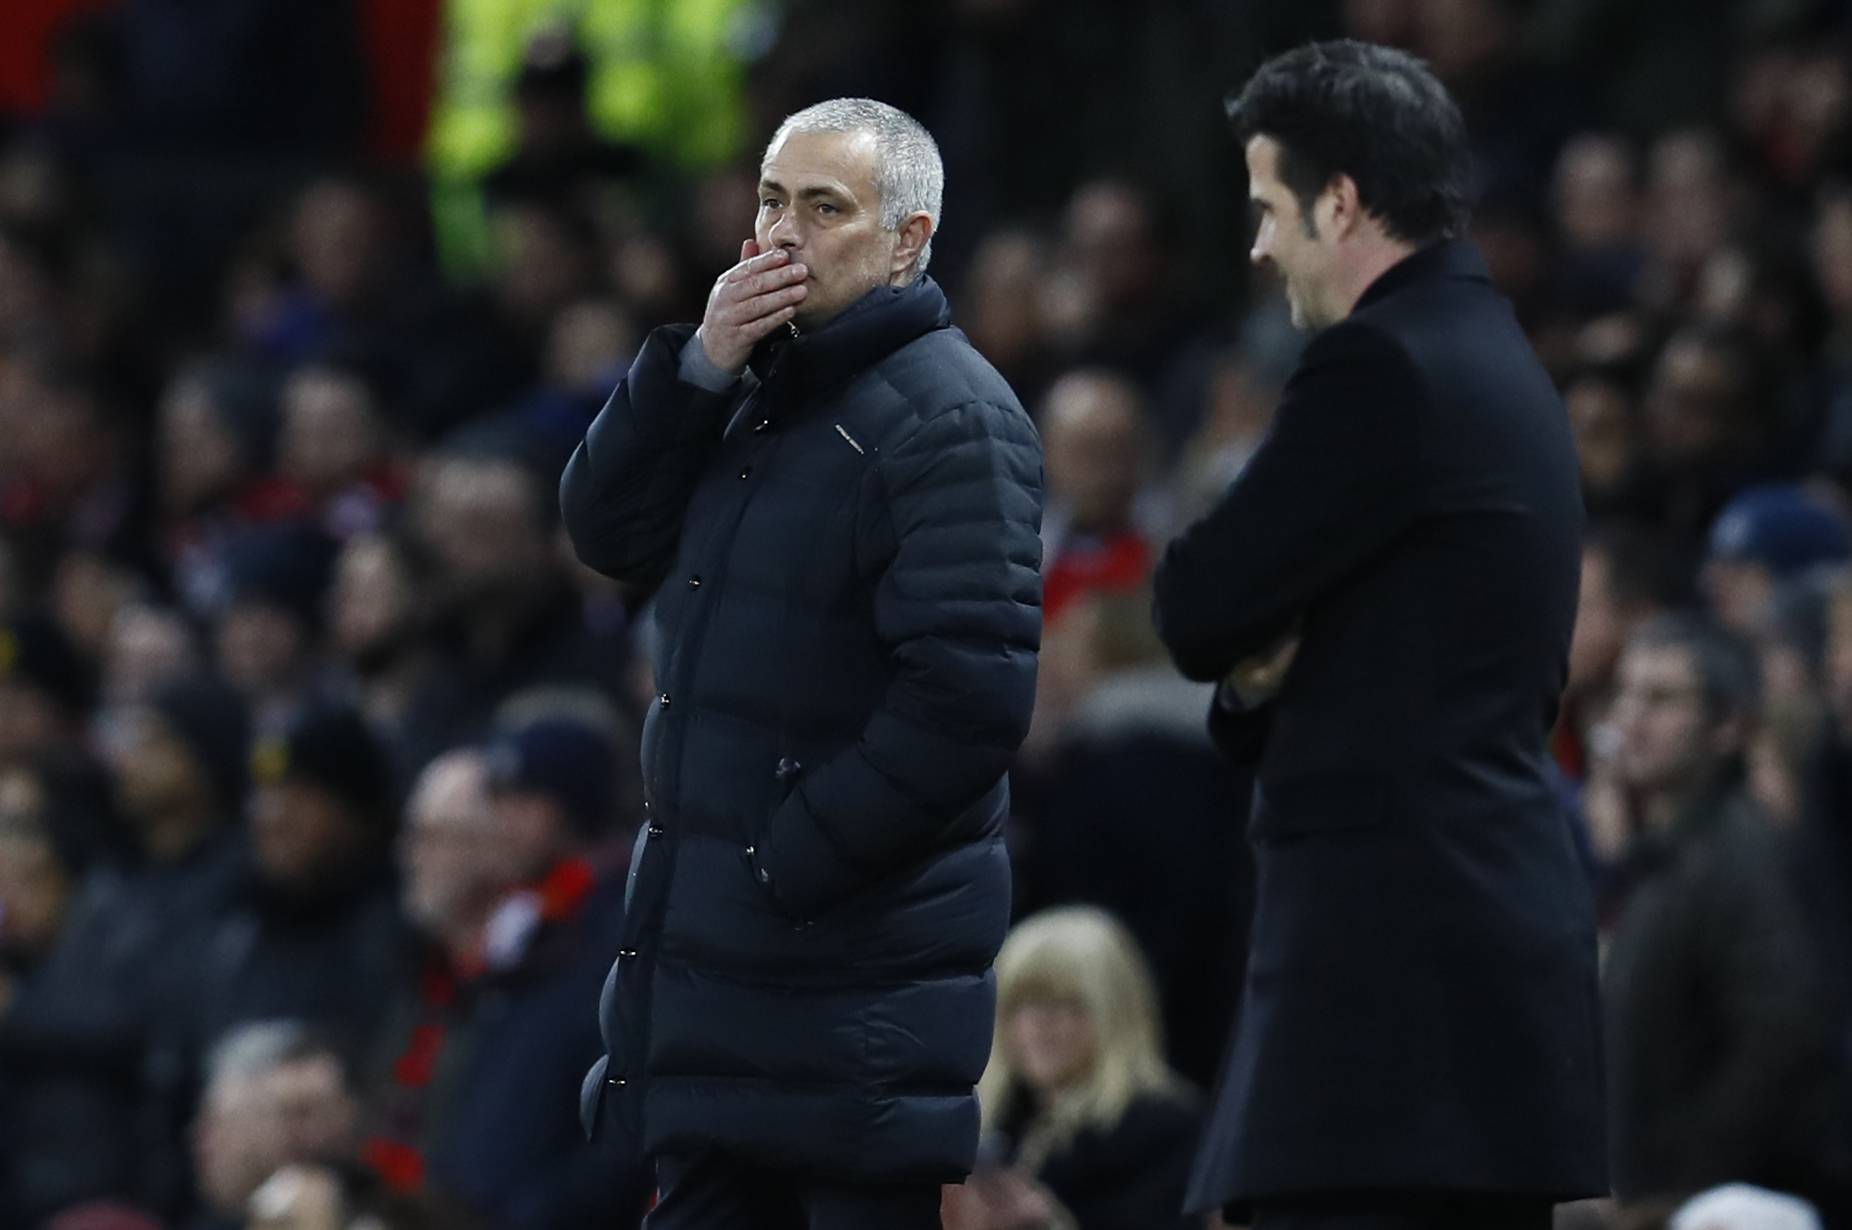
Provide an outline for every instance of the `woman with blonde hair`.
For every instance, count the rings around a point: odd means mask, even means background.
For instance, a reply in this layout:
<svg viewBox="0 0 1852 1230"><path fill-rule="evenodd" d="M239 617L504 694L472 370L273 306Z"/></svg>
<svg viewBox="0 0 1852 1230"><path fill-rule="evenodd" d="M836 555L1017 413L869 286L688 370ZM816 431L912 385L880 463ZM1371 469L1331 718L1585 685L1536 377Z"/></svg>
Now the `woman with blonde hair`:
<svg viewBox="0 0 1852 1230"><path fill-rule="evenodd" d="M1200 1115L1198 1098L1165 1062L1156 988L1146 963L1129 931L1108 913L1094 907L1070 906L1041 912L1015 926L997 958L998 1016L992 1059L978 1087L985 1133L977 1173L953 1202L947 1224L991 1230L1158 1230L1200 1224L1180 1212Z"/></svg>

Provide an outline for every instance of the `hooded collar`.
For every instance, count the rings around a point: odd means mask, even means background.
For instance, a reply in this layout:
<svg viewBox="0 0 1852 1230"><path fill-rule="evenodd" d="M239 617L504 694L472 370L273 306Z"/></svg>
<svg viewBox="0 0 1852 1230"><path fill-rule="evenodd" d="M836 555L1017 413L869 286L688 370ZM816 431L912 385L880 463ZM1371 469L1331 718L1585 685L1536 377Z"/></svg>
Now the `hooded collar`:
<svg viewBox="0 0 1852 1230"><path fill-rule="evenodd" d="M801 330L786 326L758 345L748 365L768 392L777 391L780 405L794 405L793 398L821 393L840 385L920 336L950 325L950 310L944 293L932 279L922 276L906 286L878 287L814 330Z"/></svg>
<svg viewBox="0 0 1852 1230"><path fill-rule="evenodd" d="M1484 259L1470 242L1462 240L1443 240L1413 252L1381 274L1360 296L1353 311L1358 311L1404 288L1428 279L1463 279L1490 283L1490 274Z"/></svg>

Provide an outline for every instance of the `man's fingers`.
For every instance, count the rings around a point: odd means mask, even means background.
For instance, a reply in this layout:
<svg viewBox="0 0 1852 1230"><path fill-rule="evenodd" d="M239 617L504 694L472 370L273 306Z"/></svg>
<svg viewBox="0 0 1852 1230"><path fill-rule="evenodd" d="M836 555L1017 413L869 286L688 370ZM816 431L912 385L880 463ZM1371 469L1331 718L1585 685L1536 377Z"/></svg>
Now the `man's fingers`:
<svg viewBox="0 0 1852 1230"><path fill-rule="evenodd" d="M740 257L742 263L758 255L759 251L755 238L750 237L742 242Z"/></svg>
<svg viewBox="0 0 1852 1230"><path fill-rule="evenodd" d="M723 276L723 280L735 283L743 281L755 274L784 265L789 259L789 254L783 249L775 249L744 260Z"/></svg>
<svg viewBox="0 0 1852 1230"><path fill-rule="evenodd" d="M723 308L718 317L724 324L741 325L761 318L781 308L798 304L807 296L807 288L800 285L785 288L769 293L745 298Z"/></svg>
<svg viewBox="0 0 1852 1230"><path fill-rule="evenodd" d="M739 283L741 297L746 298L769 293L782 287L803 281L807 274L807 268L801 264L771 269L757 273Z"/></svg>
<svg viewBox="0 0 1852 1230"><path fill-rule="evenodd" d="M749 298L804 279L807 275L807 268L800 264L770 268L754 272L735 281L729 289L738 298Z"/></svg>

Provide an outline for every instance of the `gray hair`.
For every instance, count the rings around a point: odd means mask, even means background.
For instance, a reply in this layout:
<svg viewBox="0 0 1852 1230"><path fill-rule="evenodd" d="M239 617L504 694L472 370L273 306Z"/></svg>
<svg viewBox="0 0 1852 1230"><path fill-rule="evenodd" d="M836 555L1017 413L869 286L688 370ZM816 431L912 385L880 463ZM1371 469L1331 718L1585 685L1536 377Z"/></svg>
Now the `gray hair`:
<svg viewBox="0 0 1852 1230"><path fill-rule="evenodd" d="M242 1024L226 1032L211 1047L206 1062L206 1083L210 1089L262 1076L279 1067L325 1050L309 1027L300 1020L269 1020Z"/></svg>
<svg viewBox="0 0 1852 1230"><path fill-rule="evenodd" d="M940 223L944 180L943 162L934 139L917 120L895 107L869 98L840 98L817 103L786 118L767 145L767 154L793 132L808 134L866 132L874 137L876 144L875 186L881 202L881 225L892 232L912 213L924 212L931 217L935 231ZM915 262L914 277L924 272L930 260L932 242L930 236Z"/></svg>

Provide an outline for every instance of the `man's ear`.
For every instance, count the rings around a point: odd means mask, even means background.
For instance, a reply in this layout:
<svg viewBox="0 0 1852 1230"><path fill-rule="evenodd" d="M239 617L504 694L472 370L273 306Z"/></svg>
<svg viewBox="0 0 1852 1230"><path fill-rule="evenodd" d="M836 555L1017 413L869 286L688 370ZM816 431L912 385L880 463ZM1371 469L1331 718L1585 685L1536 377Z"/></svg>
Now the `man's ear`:
<svg viewBox="0 0 1852 1230"><path fill-rule="evenodd" d="M906 274L915 267L920 255L932 237L935 228L933 218L925 212L916 212L902 221L897 231L898 239L890 269L890 278L894 279Z"/></svg>
<svg viewBox="0 0 1852 1230"><path fill-rule="evenodd" d="M1320 231L1341 238L1349 236L1363 219L1363 212L1355 181L1347 174L1340 173L1333 176L1315 202L1314 206Z"/></svg>

